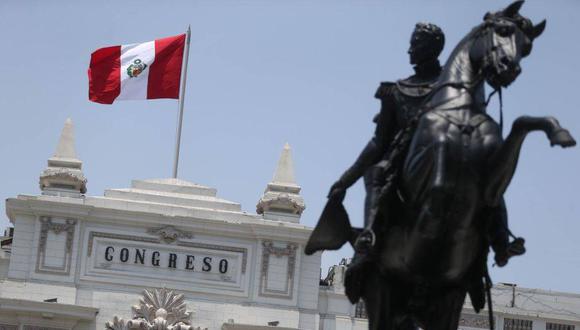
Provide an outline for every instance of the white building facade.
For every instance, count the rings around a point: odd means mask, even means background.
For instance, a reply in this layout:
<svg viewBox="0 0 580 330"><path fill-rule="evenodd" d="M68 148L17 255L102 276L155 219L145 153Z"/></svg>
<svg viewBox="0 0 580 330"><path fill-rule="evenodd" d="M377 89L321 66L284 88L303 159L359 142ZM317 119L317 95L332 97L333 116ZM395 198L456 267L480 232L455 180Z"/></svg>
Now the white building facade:
<svg viewBox="0 0 580 330"><path fill-rule="evenodd" d="M81 160L76 158L72 122L67 120L55 153L40 177L40 195L22 195L6 200L6 211L14 229L0 239L0 330L131 330L261 329L344 330L364 329L368 327L362 305L352 306L345 297L342 282L345 265L334 266L325 281L320 282L320 254L305 256L303 249L312 229L300 224L300 218L305 206L294 177L290 148L285 146L274 176L257 204L257 215L243 212L239 204L219 198L215 189L177 179L134 180L130 188L107 189L102 197L87 196ZM576 330L580 325L580 296L500 285L494 291L497 330ZM467 306L460 326L464 329L480 329L489 327L486 314L474 315Z"/></svg>
<svg viewBox="0 0 580 330"><path fill-rule="evenodd" d="M513 284L499 283L492 288L492 294L494 313L494 323L495 329L502 330L580 330L580 294L576 294L536 289L520 288ZM329 271L326 279L321 282L319 297L320 330L332 330L336 329L351 330L365 330L369 328L363 304L351 305L344 293L343 279L347 263L343 261L340 265L333 266ZM473 310L471 303L468 298L465 303L459 325L459 330L473 330L490 329L489 317L487 309L477 314Z"/></svg>
<svg viewBox="0 0 580 330"><path fill-rule="evenodd" d="M314 329L318 327L318 285L320 274L320 254L308 257L301 252L312 230L299 223L304 206L299 186L295 184L289 146L285 147L273 180L258 204L259 215L242 212L240 205L217 197L215 189L176 179L134 180L130 188L106 190L103 197L85 196L86 181L75 153L72 122L66 121L56 152L40 178L41 196L22 195L6 200L7 215L15 228L9 250L4 251L0 265L0 329L102 329L117 317L127 322L136 315L131 306L138 305L145 289L171 300L183 297L180 309L192 315L189 322L174 322L175 306L156 306L168 312L167 325L206 329L258 329L272 325L287 329ZM110 329L123 330L119 322Z"/></svg>

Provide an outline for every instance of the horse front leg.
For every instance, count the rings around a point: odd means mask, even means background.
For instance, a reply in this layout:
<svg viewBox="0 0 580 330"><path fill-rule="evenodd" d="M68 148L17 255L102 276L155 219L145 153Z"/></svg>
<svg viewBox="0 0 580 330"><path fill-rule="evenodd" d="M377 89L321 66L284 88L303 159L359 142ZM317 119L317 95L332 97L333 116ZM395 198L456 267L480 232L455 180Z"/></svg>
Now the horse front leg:
<svg viewBox="0 0 580 330"><path fill-rule="evenodd" d="M488 181L485 192L486 203L496 207L512 179L517 165L522 145L528 133L534 131L541 131L545 132L552 146L558 145L564 148L575 146L576 142L569 132L569 131L561 127L558 121L553 117L539 117L521 116L514 121L511 132L503 143L499 148L492 156L489 163Z"/></svg>

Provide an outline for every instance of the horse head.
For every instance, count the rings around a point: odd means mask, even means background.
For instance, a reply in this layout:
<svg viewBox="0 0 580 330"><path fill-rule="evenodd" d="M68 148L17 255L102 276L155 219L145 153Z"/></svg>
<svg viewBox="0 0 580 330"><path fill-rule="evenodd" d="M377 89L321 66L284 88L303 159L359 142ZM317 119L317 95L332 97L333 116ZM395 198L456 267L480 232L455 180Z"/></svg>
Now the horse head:
<svg viewBox="0 0 580 330"><path fill-rule="evenodd" d="M484 22L480 27L470 53L470 56L474 63L478 63L481 74L488 84L496 89L510 85L521 72L520 61L531 53L533 41L543 32L546 24L545 20L536 25L532 24L531 20L518 13L524 1L517 1L502 10L484 15Z"/></svg>

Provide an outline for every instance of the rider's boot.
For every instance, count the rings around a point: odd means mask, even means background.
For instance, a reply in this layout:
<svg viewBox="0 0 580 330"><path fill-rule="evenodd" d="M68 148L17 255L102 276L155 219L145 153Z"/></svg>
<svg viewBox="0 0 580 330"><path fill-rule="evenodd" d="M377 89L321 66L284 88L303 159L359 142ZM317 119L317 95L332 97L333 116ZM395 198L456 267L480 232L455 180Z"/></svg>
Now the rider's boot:
<svg viewBox="0 0 580 330"><path fill-rule="evenodd" d="M359 301L363 293L364 276L366 275L366 269L372 264L370 256L366 254L355 252L355 253L345 272L344 279L345 293L348 298L350 302L354 304Z"/></svg>
<svg viewBox="0 0 580 330"><path fill-rule="evenodd" d="M500 204L496 207L490 210L491 224L489 232L490 236L490 242L495 255L494 259L497 266L504 267L508 262L511 257L521 255L526 252L525 245L525 240L521 237L514 238L514 240L510 242L509 237L511 233L508 227L508 223L507 212L504 199L502 197Z"/></svg>
<svg viewBox="0 0 580 330"><path fill-rule="evenodd" d="M497 266L502 267L506 265L511 257L516 256L522 255L526 252L525 243L525 239L521 237L517 237L517 238L510 242L507 246L507 248L499 253L496 252L495 257L495 261Z"/></svg>
<svg viewBox="0 0 580 330"><path fill-rule="evenodd" d="M359 239L361 232L357 231L353 233L353 239L351 240L355 249L354 255L346 270L344 279L345 293L351 302L354 303L358 302L363 293L363 278L367 268L371 263L372 259L367 251L364 251L356 248L357 242L360 243ZM380 180L378 177L381 171L374 166L365 171L364 179L366 194L365 200L364 217L365 227L368 225L371 214L371 209L375 202L375 199L380 192Z"/></svg>

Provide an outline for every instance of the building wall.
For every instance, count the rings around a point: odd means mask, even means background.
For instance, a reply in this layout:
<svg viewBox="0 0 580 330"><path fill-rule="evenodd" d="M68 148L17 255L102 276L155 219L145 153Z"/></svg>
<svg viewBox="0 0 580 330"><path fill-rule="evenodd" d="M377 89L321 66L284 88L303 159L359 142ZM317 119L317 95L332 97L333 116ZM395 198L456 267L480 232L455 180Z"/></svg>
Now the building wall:
<svg viewBox="0 0 580 330"><path fill-rule="evenodd" d="M92 200L52 197L24 197L10 202L8 207L15 230L11 251L0 258L0 298L16 299L24 302L39 302L56 298L57 304L98 309L98 314L92 319L65 320L56 318L47 322L57 328L83 330L103 329L105 324L116 316L127 320L133 317L131 307L139 303L144 289L166 287L184 295L188 311L193 313L193 325L212 330L221 329L223 324L240 324L244 328L278 322L279 328L310 330L360 330L368 328L368 322L346 298L342 282L346 265L334 266L324 285L319 287L320 253L307 257L302 251L311 230L297 223L285 223L234 212L208 213L203 217L196 217L172 207L155 205L151 210L144 202L121 210L122 201ZM580 330L580 295L525 288L499 284L493 290L496 329L513 330ZM181 253L181 258L188 253L227 258L231 272L207 274L192 273L170 267L169 253ZM166 251L165 257L160 260L166 267L119 261L122 247ZM462 330L488 329L487 313L474 314L467 300L460 324ZM9 325L42 322L51 313L16 317L0 305L0 320ZM113 262L106 259L108 246L116 248ZM176 216L180 211L189 216ZM183 269L184 259L179 259Z"/></svg>
<svg viewBox="0 0 580 330"><path fill-rule="evenodd" d="M10 208L15 230L9 266L0 264L0 274L7 274L0 279L0 298L40 301L57 298L57 303L99 308L99 312L94 322L79 322L74 329L91 330L101 329L116 316L126 319L132 318L131 306L138 303L144 289L166 287L184 295L188 310L193 311L193 325L215 330L232 320L237 324L265 325L276 320L280 327L295 329L316 329L318 325L318 286L321 255L305 256L302 249L311 230L296 223L285 229L286 224L240 214L239 220L219 221L219 214L213 219L176 218L170 215L173 207L167 207L157 214L125 211L106 211L104 215L94 211L94 206L87 207L87 201L42 196L38 199L13 201ZM121 263L119 252L124 246L129 250L144 248L164 252L159 262L169 265L168 255L180 253L178 261L184 266L187 253L229 258L228 272L224 275L187 272L183 269L145 265L134 262ZM192 237L180 237L174 241L164 241L163 234L151 231L169 225L165 230L173 230L180 235L189 233ZM115 247L115 259L109 263L105 258L108 246ZM107 201L97 201L106 210ZM74 206L62 202L73 200ZM119 205L119 200L108 206ZM227 216L234 219L230 211Z"/></svg>
<svg viewBox="0 0 580 330"><path fill-rule="evenodd" d="M29 215L16 218L14 224L14 236L11 253L9 271L8 276L11 278L26 280L30 274L30 268L33 263L33 250L35 235L35 228L36 222L34 216Z"/></svg>
<svg viewBox="0 0 580 330"><path fill-rule="evenodd" d="M495 329L512 330L580 330L580 294L567 293L536 289L521 288L510 284L499 283L494 286L492 293L494 307ZM347 267L345 261L339 265L333 266L324 281L325 285L321 286L319 293L320 330L342 329L346 330L367 329L369 324L357 311L355 306L350 303L344 293L344 272ZM460 330L474 330L489 329L489 318L487 309L476 315L468 298L464 306L459 326Z"/></svg>
<svg viewBox="0 0 580 330"><path fill-rule="evenodd" d="M255 306L233 303L209 301L202 301L191 295L186 295L185 302L187 306L187 310L193 313L192 319L195 326L211 329L221 329L222 325L233 319L234 323L265 325L269 322L274 321L279 321L281 326L292 328L298 328L299 313L297 309L291 310L284 308L283 309L272 306ZM79 291L79 297L83 298L79 300L79 304L88 305L99 308L99 313L96 318L97 329L104 326L105 323L112 320L114 315L129 321L132 317L131 306L136 305L141 297L140 292L117 292L98 290L90 290L84 289Z"/></svg>

